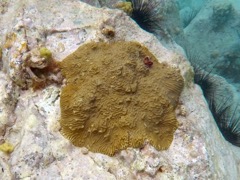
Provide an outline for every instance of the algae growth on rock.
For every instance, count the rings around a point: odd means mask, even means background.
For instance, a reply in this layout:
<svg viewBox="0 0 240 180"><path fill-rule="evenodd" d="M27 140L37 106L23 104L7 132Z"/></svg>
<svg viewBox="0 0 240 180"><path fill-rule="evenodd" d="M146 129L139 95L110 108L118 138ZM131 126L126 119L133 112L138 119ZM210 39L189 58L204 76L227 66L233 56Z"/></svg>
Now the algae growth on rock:
<svg viewBox="0 0 240 180"><path fill-rule="evenodd" d="M66 79L66 86L62 89L60 101L61 111L61 117L60 121L61 129L61 133L76 146L82 147L86 147L91 151L106 154L111 156L120 150L130 147L138 148L143 146L146 140L158 150L168 149L173 139L173 135L178 125L175 115L175 109L177 105L179 97L183 87L183 80L178 70L172 68L165 64L159 63L155 57L144 47L138 43L134 42L97 43L91 42L80 47L61 62L61 69L63 74ZM146 62L146 58L153 65L149 66Z"/></svg>

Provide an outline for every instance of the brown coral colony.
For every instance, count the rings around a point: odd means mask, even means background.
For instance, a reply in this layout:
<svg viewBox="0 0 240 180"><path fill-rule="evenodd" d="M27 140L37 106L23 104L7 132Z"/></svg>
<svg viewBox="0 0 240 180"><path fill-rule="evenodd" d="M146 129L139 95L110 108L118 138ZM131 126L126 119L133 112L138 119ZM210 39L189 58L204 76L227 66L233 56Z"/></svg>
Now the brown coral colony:
<svg viewBox="0 0 240 180"><path fill-rule="evenodd" d="M66 85L62 90L60 101L61 111L61 117L60 121L61 129L61 133L72 142L75 146L86 147L91 151L106 154L111 156L120 150L130 147L138 148L143 146L144 142L147 141L159 150L165 149L169 147L173 139L173 134L178 126L174 111L177 105L178 100L183 87L183 80L179 72L165 64L159 63L155 57L144 47L138 43L134 42L97 43L91 42L80 47L61 62L61 70L66 79Z"/></svg>

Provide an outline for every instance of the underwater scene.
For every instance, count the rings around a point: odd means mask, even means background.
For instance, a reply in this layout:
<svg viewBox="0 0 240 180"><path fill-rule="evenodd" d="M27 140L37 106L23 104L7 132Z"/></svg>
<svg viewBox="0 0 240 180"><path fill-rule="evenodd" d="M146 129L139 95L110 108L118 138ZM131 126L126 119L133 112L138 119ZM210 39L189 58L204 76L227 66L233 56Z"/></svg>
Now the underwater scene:
<svg viewBox="0 0 240 180"><path fill-rule="evenodd" d="M0 180L36 179L57 180L135 180L236 180L240 179L240 0L26 0L22 1L0 0L0 170Z"/></svg>

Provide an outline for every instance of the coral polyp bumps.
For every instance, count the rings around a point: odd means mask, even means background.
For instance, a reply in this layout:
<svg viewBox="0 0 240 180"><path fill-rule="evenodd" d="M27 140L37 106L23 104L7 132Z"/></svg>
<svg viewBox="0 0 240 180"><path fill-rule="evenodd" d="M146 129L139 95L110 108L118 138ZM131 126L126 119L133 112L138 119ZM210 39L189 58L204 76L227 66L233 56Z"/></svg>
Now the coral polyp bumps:
<svg viewBox="0 0 240 180"><path fill-rule="evenodd" d="M175 116L175 109L177 105L179 97L183 88L183 80L179 71L159 62L146 48L135 42L95 43L93 42L82 46L63 60L61 63L62 72L66 79L66 86L62 89L60 101L61 111L61 117L60 122L62 134L72 142L76 146L84 146L94 152L98 152L112 156L120 150L130 147L141 147L147 141L159 150L165 149L169 147L173 139L173 134L178 126L178 123ZM146 62L146 58L151 62L151 67Z"/></svg>

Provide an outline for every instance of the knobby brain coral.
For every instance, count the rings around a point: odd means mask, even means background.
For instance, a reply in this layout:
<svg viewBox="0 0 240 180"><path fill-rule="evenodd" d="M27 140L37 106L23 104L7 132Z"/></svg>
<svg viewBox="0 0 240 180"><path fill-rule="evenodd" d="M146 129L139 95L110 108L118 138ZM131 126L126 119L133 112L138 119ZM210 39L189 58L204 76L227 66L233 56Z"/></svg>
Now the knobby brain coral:
<svg viewBox="0 0 240 180"><path fill-rule="evenodd" d="M178 126L178 123L175 116L175 109L177 105L180 94L183 88L183 80L179 71L165 64L159 63L155 57L144 47L138 43L134 42L129 42L99 43L91 42L80 47L61 62L61 69L63 74L66 79L66 86L63 87L60 98L61 114L60 124L61 126L61 133L76 146L82 147L86 147L91 151L106 154L111 156L120 150L130 147L143 147L145 140L152 144L156 149L160 150L167 149L170 145L173 139L173 134Z"/></svg>

